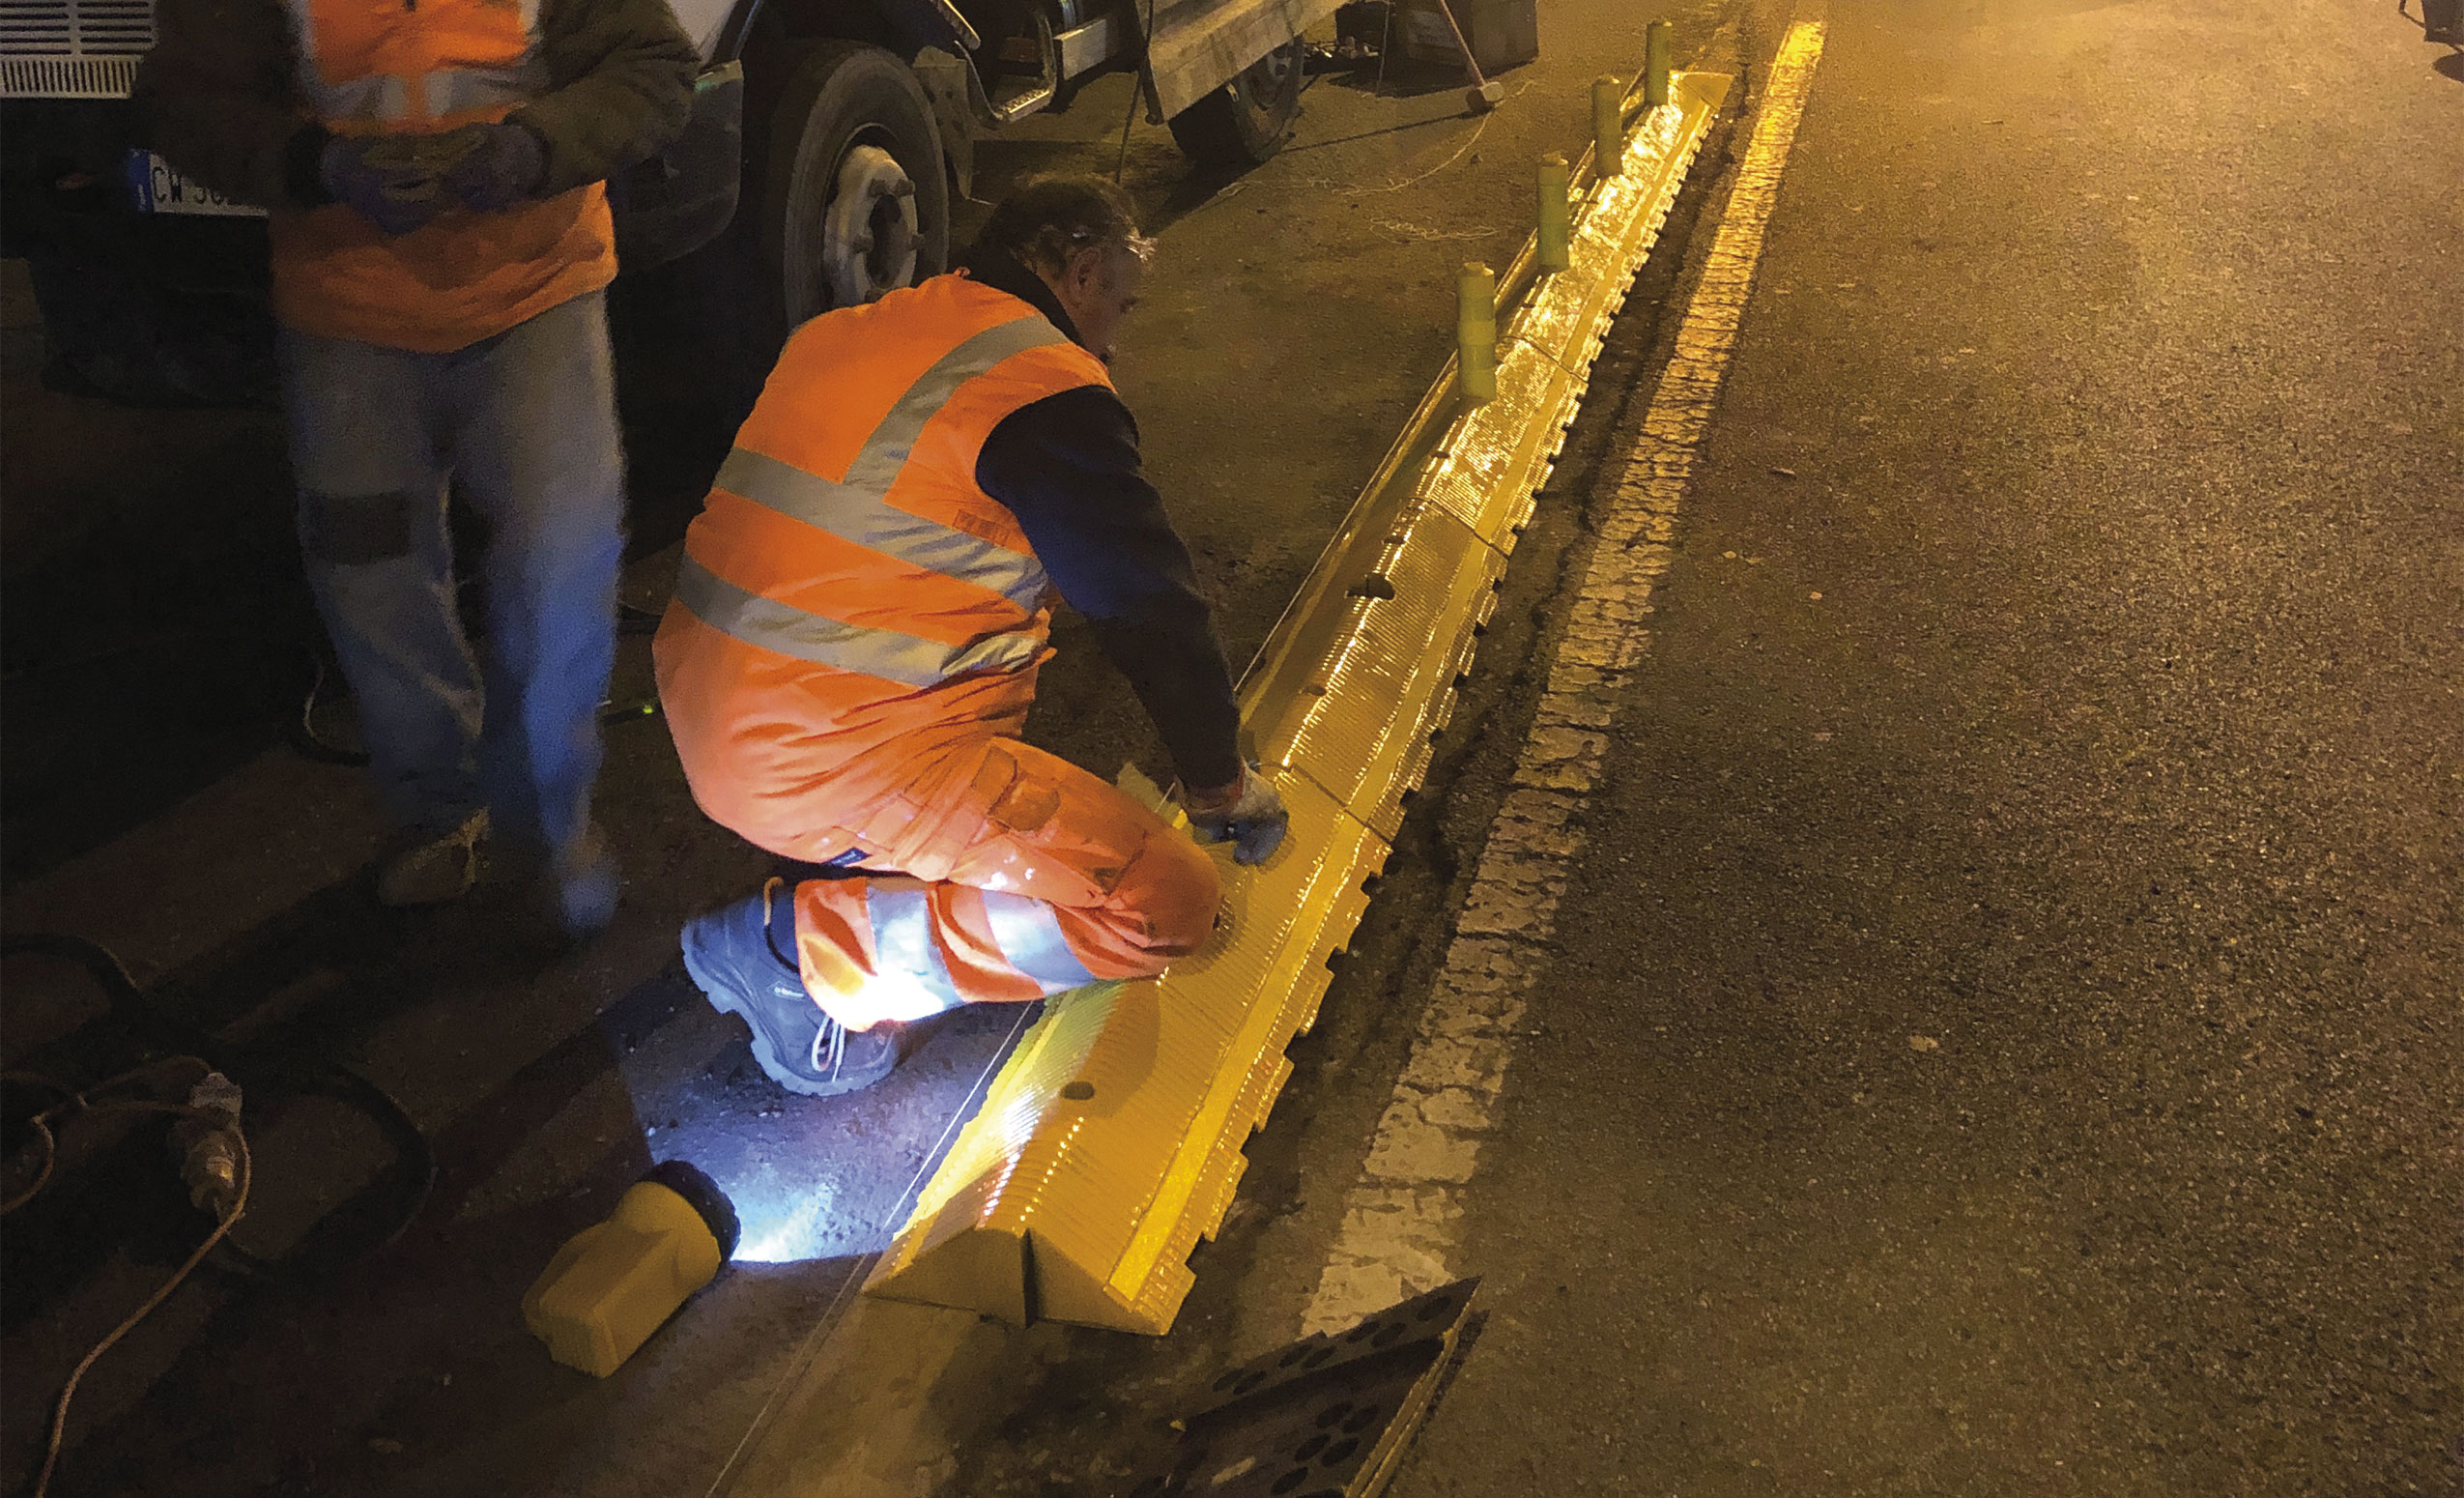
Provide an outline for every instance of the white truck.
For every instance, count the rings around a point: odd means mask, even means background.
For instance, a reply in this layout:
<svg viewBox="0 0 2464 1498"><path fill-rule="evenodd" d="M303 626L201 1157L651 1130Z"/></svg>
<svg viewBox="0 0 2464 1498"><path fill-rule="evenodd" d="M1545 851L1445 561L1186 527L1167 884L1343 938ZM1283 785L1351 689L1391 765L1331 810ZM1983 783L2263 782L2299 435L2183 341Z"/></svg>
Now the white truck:
<svg viewBox="0 0 2464 1498"><path fill-rule="evenodd" d="M658 265L710 242L742 214L786 326L937 272L948 264L952 193L971 193L976 138L1035 112L1063 108L1092 76L1134 69L1150 120L1166 121L1184 151L1206 167L1235 170L1272 156L1295 117L1303 75L1302 32L1336 10L1329 0L672 0L703 59L691 126L666 151L611 185L624 267ZM0 0L0 252L27 256L55 348L90 345L80 378L132 399L247 399L265 382L262 225L254 212L200 191L160 158L128 144L128 92L155 32L151 0Z"/></svg>

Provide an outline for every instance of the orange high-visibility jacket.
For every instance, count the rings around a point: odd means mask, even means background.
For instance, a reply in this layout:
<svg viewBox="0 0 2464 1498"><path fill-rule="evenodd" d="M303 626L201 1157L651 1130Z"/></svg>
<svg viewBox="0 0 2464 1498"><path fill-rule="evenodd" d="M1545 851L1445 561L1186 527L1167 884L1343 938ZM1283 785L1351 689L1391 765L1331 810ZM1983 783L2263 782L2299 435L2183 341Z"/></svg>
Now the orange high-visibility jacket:
<svg viewBox="0 0 2464 1498"><path fill-rule="evenodd" d="M450 209L412 234L388 237L342 204L273 216L271 227L275 312L284 323L312 333L424 352L447 352L495 334L613 279L616 267L613 225L602 184L592 184L494 214ZM426 133L477 122L498 122L543 91L538 0L288 0L297 33L301 88L319 123L338 133Z"/></svg>
<svg viewBox="0 0 2464 1498"><path fill-rule="evenodd" d="M855 845L878 850L918 833L918 814L965 789L932 784L933 768L986 735L1019 732L1047 646L1051 584L1013 514L977 485L977 456L1000 420L1035 400L1108 380L1102 363L1021 300L954 274L812 320L791 337L688 533L675 594L654 645L661 698L695 798L714 820L772 851L820 862Z"/></svg>

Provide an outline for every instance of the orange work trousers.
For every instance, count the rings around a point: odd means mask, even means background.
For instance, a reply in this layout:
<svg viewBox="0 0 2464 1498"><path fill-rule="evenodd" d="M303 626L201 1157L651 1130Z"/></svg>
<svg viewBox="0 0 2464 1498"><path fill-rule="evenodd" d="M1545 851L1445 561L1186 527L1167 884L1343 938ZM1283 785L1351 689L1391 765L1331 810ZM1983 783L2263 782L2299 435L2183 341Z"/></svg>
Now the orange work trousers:
<svg viewBox="0 0 2464 1498"><path fill-rule="evenodd" d="M1114 787L1065 761L1016 739L990 737L950 747L932 763L900 762L895 789L851 766L845 785L817 788L822 795L868 809L849 838L852 868L847 877L807 879L794 891L796 936L803 981L824 1011L852 1029L927 1017L963 1003L1031 1000L1101 980L1152 976L1208 940L1220 902L1219 880L1212 859L1189 837ZM881 816L886 801L905 815Z"/></svg>

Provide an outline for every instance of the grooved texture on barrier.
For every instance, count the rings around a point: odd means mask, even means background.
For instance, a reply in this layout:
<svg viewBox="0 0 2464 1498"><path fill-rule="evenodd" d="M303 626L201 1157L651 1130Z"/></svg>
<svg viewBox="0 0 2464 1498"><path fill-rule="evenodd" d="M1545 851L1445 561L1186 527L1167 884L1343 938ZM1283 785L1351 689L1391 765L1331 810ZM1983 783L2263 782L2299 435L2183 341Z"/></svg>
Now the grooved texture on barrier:
<svg viewBox="0 0 2464 1498"><path fill-rule="evenodd" d="M1196 1240L1218 1224L1245 1162L1239 1146L1262 1120L1290 1071L1281 1051L1309 1023L1332 975L1328 958L1348 939L1367 903L1361 886L1386 859L1388 847L1318 787L1296 777L1283 786L1294 823L1284 850L1260 869L1235 871L1221 852L1228 905L1216 942L1159 981L1093 986L1054 998L1004 1068L867 1288L896 1298L962 1305L1017 1322L1045 1317L1160 1333L1168 1325L1190 1282L1186 1260Z"/></svg>
<svg viewBox="0 0 2464 1498"><path fill-rule="evenodd" d="M1506 557L1446 512L1425 507L1400 521L1373 576L1375 596L1355 596L1338 645L1276 724L1257 725L1260 752L1275 763L1296 769L1341 799L1356 817L1390 841L1400 829L1403 796L1425 777L1435 736L1452 711L1455 678L1470 666L1476 628L1489 618Z"/></svg>
<svg viewBox="0 0 2464 1498"><path fill-rule="evenodd" d="M1574 227L1570 270L1540 278L1504 323L1496 399L1454 411L1401 499L1374 484L1353 514L1391 514L1371 554L1332 547L1311 578L1317 606L1284 619L1262 659L1323 638L1314 659L1264 696L1244 699L1261 757L1275 766L1294 823L1281 852L1258 870L1237 868L1219 849L1228 913L1215 943L1155 982L1095 986L1052 1000L1007 1064L865 1286L874 1294L973 1309L1017 1323L1044 1317L1156 1334L1167 1331L1192 1282L1187 1256L1220 1224L1246 1161L1241 1151L1291 1074L1284 1049L1310 1025L1331 978L1330 958L1349 940L1402 821L1404 797L1421 783L1514 542L1561 447L1605 331L1664 220L1730 80L1713 74L1679 74L1670 104L1636 119L1624 175L1593 187ZM1315 589L1325 569L1374 555L1363 575Z"/></svg>

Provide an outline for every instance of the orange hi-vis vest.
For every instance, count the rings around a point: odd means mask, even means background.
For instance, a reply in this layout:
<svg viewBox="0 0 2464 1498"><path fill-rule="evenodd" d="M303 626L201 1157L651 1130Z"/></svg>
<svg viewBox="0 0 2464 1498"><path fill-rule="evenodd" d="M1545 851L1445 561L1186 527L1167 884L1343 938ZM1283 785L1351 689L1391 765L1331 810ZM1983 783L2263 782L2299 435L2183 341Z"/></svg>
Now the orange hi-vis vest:
<svg viewBox="0 0 2464 1498"><path fill-rule="evenodd" d="M1108 380L1102 363L1021 300L954 274L812 320L790 338L687 536L674 596L654 644L661 697L695 798L714 820L772 851L818 862L857 848L881 853L921 833L921 809L952 801L933 767L966 760L954 750L1022 727L1047 644L1051 584L1013 514L976 484L977 456L999 421L1033 401Z"/></svg>
<svg viewBox="0 0 2464 1498"><path fill-rule="evenodd" d="M602 184L490 214L451 208L409 235L387 236L343 204L274 215L271 226L275 311L281 322L307 332L422 352L449 352L490 336L613 279L616 267L613 225ZM298 44L301 90L317 121L336 133L425 133L502 119L546 89L538 47L540 0L289 0Z"/></svg>

